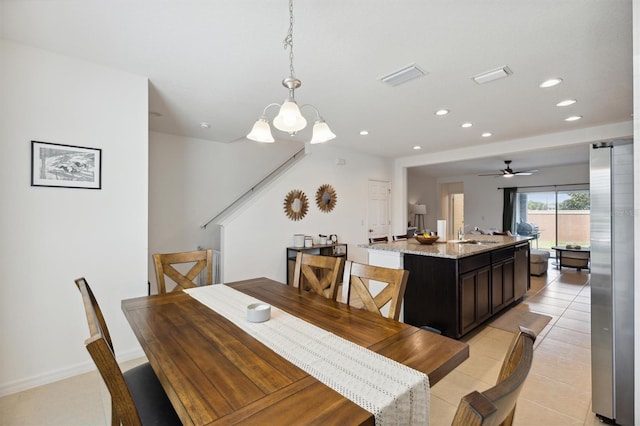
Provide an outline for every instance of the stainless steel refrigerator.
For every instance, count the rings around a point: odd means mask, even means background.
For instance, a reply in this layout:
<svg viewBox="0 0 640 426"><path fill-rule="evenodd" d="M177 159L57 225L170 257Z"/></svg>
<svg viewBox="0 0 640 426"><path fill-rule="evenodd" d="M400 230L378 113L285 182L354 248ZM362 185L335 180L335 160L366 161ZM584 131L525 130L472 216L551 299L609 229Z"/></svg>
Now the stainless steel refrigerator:
<svg viewBox="0 0 640 426"><path fill-rule="evenodd" d="M633 245L633 146L630 140L593 144L590 157L591 239L591 335L592 403L593 410L601 419L623 425L634 425L634 305L633 270L634 266Z"/></svg>

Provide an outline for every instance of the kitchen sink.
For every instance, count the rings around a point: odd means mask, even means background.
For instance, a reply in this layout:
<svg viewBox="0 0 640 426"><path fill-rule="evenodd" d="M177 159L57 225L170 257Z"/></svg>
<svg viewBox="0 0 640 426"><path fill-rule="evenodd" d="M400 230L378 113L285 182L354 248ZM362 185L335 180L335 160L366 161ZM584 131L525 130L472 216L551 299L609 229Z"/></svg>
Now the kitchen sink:
<svg viewBox="0 0 640 426"><path fill-rule="evenodd" d="M467 244L484 245L488 245L495 244L499 243L499 241L485 240L478 240L471 239L467 240L454 240L450 242L461 244Z"/></svg>

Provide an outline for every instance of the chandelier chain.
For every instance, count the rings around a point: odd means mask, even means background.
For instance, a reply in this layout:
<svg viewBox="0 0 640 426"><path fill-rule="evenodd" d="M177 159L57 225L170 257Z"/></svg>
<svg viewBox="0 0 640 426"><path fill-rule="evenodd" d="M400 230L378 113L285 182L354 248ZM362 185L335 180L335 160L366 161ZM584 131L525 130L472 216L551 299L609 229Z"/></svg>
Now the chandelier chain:
<svg viewBox="0 0 640 426"><path fill-rule="evenodd" d="M290 73L290 77L295 77L295 73L293 63L294 59L293 40L294 14L293 16L293 0L289 0L289 9L290 19L289 23L290 23L288 31L283 43L285 51L288 47L289 49Z"/></svg>

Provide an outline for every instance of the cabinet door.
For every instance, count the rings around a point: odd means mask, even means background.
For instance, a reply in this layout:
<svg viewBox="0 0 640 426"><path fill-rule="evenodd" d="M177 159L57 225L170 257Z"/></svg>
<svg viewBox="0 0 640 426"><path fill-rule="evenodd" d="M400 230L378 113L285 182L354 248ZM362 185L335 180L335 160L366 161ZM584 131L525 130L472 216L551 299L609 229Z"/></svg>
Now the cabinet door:
<svg viewBox="0 0 640 426"><path fill-rule="evenodd" d="M490 302L490 267L486 267L460 275L459 281L460 291L460 333L463 334L469 331L489 317L491 315Z"/></svg>
<svg viewBox="0 0 640 426"><path fill-rule="evenodd" d="M529 260L530 252L528 243L524 244L524 245L516 247L514 267L514 299L518 300L518 299L522 298L528 289L530 277L530 267Z"/></svg>
<svg viewBox="0 0 640 426"><path fill-rule="evenodd" d="M492 271L491 275L492 279L492 283L491 285L492 289L491 294L492 294L491 301L492 309L492 313L495 313L501 310L504 304L503 301L503 263L499 263L492 265Z"/></svg>
<svg viewBox="0 0 640 426"><path fill-rule="evenodd" d="M490 273L489 267L480 269L476 272L477 294L476 310L477 314L477 321L481 322L491 316L491 296Z"/></svg>
<svg viewBox="0 0 640 426"><path fill-rule="evenodd" d="M492 292L492 313L496 313L504 308L514 300L514 260L510 260L492 265Z"/></svg>
<svg viewBox="0 0 640 426"><path fill-rule="evenodd" d="M464 334L474 326L477 320L476 317L476 291L477 287L476 283L477 275L475 271L460 275L459 283L460 287L460 319L459 323L460 327L460 333Z"/></svg>
<svg viewBox="0 0 640 426"><path fill-rule="evenodd" d="M512 303L514 300L514 262L515 261L511 260L504 263L503 268L503 304L506 305Z"/></svg>

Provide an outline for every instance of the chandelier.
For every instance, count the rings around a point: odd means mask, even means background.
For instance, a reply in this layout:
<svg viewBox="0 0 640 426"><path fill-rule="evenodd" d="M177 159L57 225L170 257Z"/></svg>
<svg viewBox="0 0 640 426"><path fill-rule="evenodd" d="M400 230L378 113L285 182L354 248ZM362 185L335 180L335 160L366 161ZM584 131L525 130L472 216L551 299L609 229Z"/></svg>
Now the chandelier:
<svg viewBox="0 0 640 426"><path fill-rule="evenodd" d="M293 0L289 0L289 5L290 25L286 37L283 42L285 50L289 48L289 62L290 76L286 78L282 81L283 86L289 90L288 96L281 105L276 103L269 104L264 109L262 114L253 126L251 131L247 136L248 139L259 142L273 143L274 140L266 113L268 109L275 106L280 107L279 111L273 122L274 127L279 130L288 133L292 136L295 136L297 132L305 128L308 123L301 113L301 109L305 107L312 107L316 114L312 136L310 143L314 144L328 141L336 137L322 117L321 117L317 108L310 104L304 104L299 107L295 99L295 90L301 86L301 81L295 77L295 73L293 63L294 58L293 43L293 28L294 24L293 7Z"/></svg>

